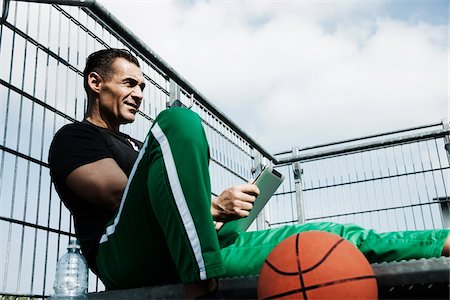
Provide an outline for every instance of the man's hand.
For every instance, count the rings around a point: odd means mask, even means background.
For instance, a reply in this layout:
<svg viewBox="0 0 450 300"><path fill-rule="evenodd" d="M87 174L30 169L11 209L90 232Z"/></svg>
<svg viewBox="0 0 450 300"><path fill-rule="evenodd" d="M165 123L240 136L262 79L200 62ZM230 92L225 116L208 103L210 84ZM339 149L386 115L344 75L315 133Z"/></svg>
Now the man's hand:
<svg viewBox="0 0 450 300"><path fill-rule="evenodd" d="M246 184L238 185L229 188L222 192L219 196L212 199L211 209L211 213L215 221L224 222L248 216L249 215L249 211L253 208L253 204L256 198L260 191L256 185L249 183Z"/></svg>
<svg viewBox="0 0 450 300"><path fill-rule="evenodd" d="M213 221L215 226L216 231L219 231L223 225L225 223L217 221Z"/></svg>

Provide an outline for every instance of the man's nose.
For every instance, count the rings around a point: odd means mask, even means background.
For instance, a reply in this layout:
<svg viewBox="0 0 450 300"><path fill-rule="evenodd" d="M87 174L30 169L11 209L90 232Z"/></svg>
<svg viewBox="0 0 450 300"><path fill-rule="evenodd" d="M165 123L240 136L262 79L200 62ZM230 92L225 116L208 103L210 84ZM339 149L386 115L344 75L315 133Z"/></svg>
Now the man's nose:
<svg viewBox="0 0 450 300"><path fill-rule="evenodd" d="M133 91L131 95L135 100L137 100L141 101L143 99L144 95L142 88L138 85L133 88Z"/></svg>

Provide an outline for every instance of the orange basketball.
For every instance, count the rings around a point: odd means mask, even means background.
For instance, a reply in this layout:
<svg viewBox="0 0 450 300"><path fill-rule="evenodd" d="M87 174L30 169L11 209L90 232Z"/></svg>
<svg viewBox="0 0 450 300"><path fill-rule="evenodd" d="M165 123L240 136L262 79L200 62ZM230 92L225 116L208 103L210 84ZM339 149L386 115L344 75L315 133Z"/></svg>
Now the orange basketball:
<svg viewBox="0 0 450 300"><path fill-rule="evenodd" d="M265 299L377 299L378 295L376 279L373 270L365 257L354 245L337 235L319 231L309 231L294 235L286 239L273 249L262 266L258 282L258 299Z"/></svg>

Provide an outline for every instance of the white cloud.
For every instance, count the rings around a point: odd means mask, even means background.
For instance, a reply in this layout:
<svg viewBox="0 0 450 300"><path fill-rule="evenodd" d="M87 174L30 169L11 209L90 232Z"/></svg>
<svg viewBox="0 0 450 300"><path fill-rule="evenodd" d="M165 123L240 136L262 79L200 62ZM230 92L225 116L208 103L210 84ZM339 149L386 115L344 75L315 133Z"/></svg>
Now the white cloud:
<svg viewBox="0 0 450 300"><path fill-rule="evenodd" d="M448 115L448 27L390 19L382 2L365 3L357 2L328 2L319 3L300 1L271 2L267 1L210 1L184 4L177 2L132 2L128 7L139 7L128 12L122 4L106 2L106 6L161 56L246 131L270 151L285 150L296 144L304 146L439 121Z"/></svg>

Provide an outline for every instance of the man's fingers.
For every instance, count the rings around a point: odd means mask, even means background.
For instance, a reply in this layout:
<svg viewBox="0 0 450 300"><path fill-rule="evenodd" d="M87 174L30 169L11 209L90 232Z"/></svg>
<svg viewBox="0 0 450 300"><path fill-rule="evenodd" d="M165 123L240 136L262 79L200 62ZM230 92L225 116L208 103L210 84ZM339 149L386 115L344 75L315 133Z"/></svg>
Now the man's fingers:
<svg viewBox="0 0 450 300"><path fill-rule="evenodd" d="M237 189L246 194L255 196L259 195L260 192L257 186L253 184L244 184L234 187Z"/></svg>
<svg viewBox="0 0 450 300"><path fill-rule="evenodd" d="M237 210L244 210L249 211L253 208L253 204L249 202L243 201L239 201L236 206Z"/></svg>
<svg viewBox="0 0 450 300"><path fill-rule="evenodd" d="M240 210L239 214L237 214L241 217L246 217L248 216L250 212L247 210Z"/></svg>
<svg viewBox="0 0 450 300"><path fill-rule="evenodd" d="M244 184L231 187L222 192L212 203L212 207L214 208L213 216L216 221L226 221L230 220L237 219L248 216L259 193L260 192L257 186L253 184Z"/></svg>
<svg viewBox="0 0 450 300"><path fill-rule="evenodd" d="M257 195L247 194L249 193L242 192L239 196L239 200L240 200L244 202L248 202L252 203L255 202L256 198Z"/></svg>

